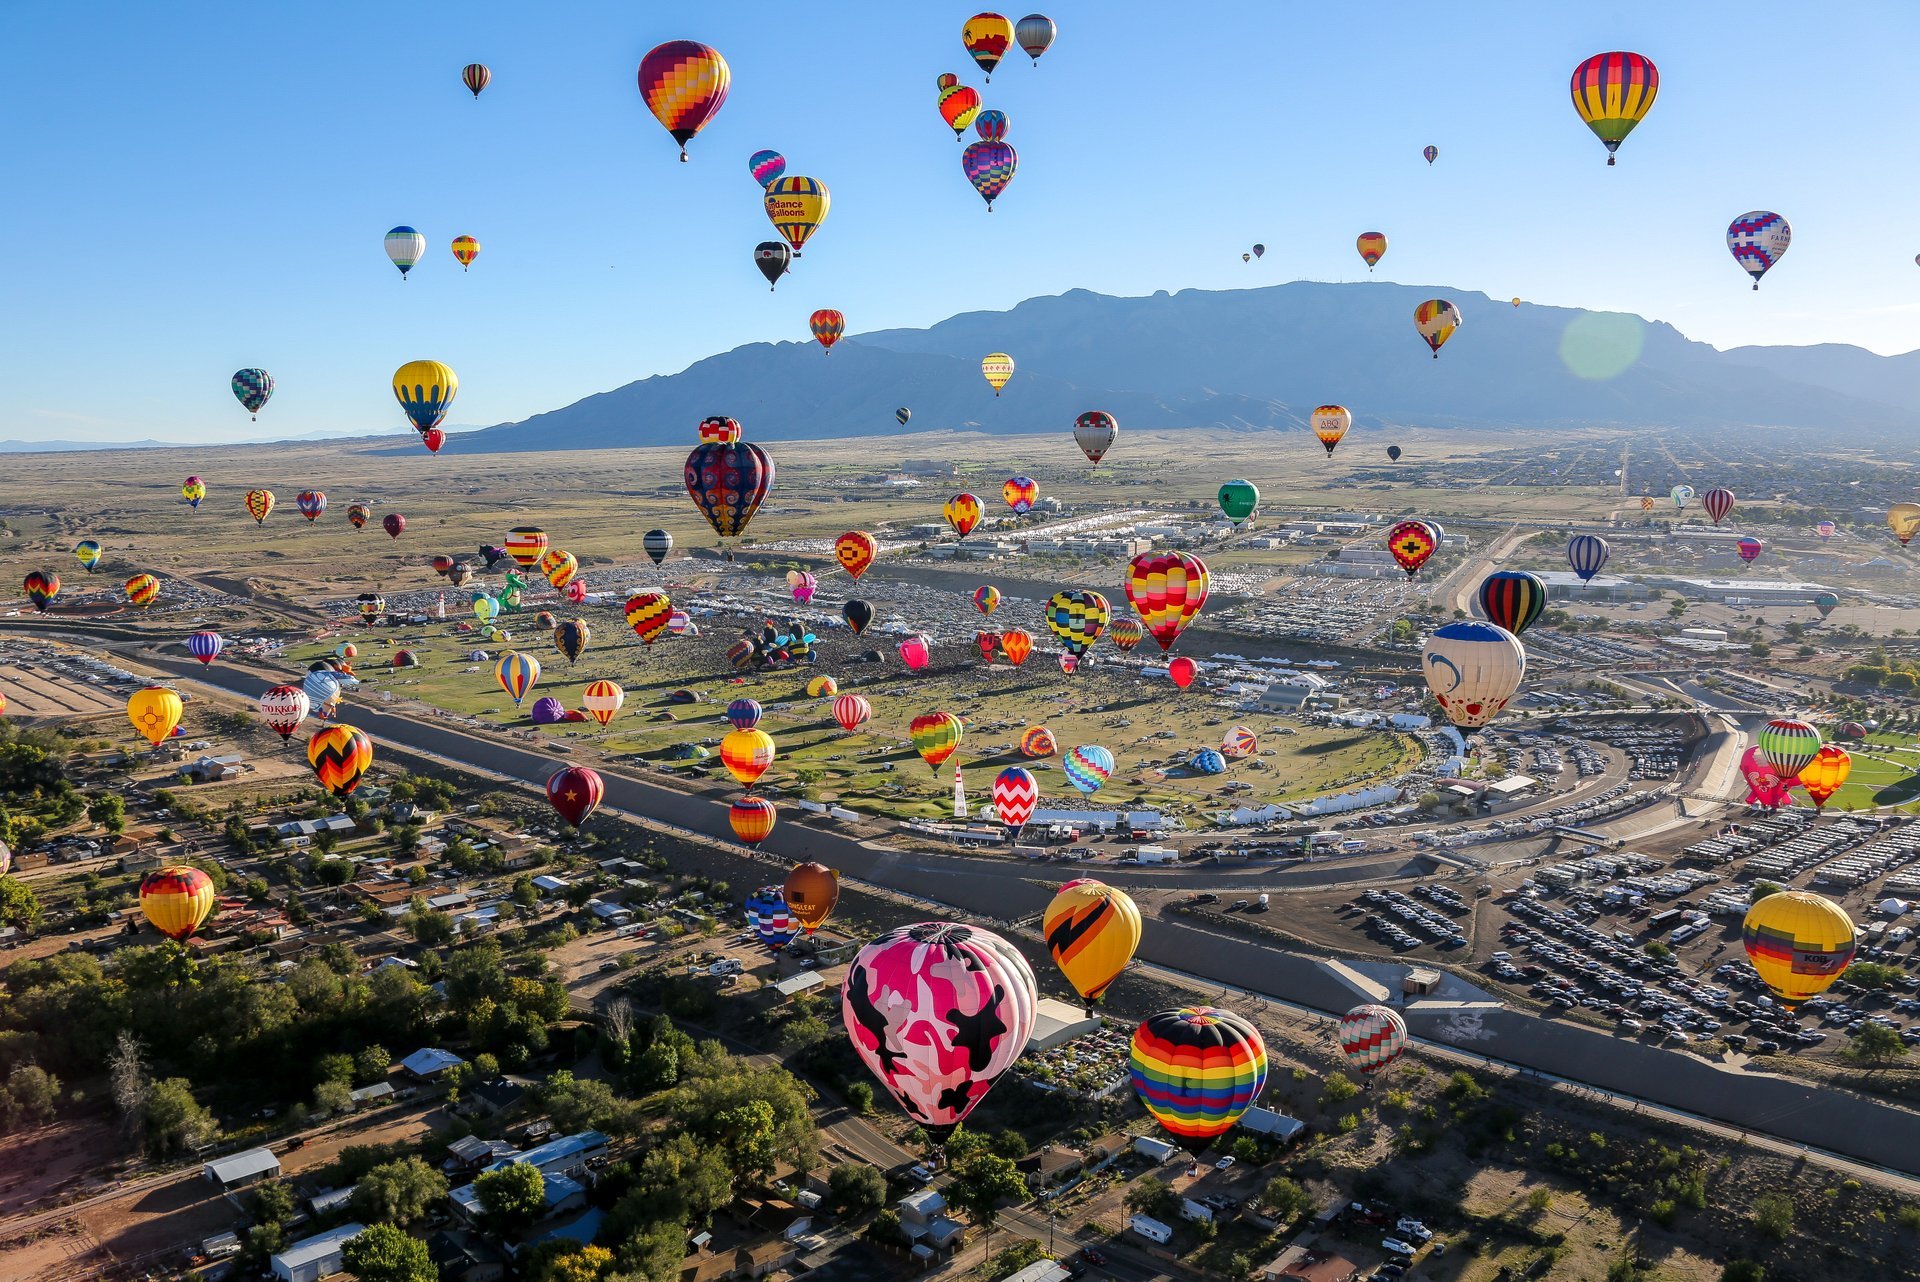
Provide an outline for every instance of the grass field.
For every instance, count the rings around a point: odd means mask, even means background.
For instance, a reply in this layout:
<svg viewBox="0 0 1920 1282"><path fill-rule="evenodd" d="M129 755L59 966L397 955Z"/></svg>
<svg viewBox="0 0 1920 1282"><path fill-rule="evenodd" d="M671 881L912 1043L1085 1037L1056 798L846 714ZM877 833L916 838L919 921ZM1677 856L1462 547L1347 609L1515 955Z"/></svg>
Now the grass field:
<svg viewBox="0 0 1920 1282"><path fill-rule="evenodd" d="M1906 805L1920 798L1920 747L1911 736L1875 733L1859 744L1845 744L1852 758L1852 768L1847 782L1828 803L1828 809L1862 808Z"/></svg>

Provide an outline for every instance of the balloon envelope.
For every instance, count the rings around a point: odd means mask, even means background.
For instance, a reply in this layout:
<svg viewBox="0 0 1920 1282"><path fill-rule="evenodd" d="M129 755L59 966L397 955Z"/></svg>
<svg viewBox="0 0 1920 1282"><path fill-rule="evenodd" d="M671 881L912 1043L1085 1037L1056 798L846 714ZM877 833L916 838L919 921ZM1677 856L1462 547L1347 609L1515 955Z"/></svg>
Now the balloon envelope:
<svg viewBox="0 0 1920 1282"><path fill-rule="evenodd" d="M1268 1062L1262 1037L1252 1023L1236 1013L1211 1007L1188 1007L1156 1013L1138 1026L1133 1038L1130 1059L1131 1084L1149 1113L1167 1132L1188 1140L1208 1140L1229 1131L1264 1088Z"/></svg>
<svg viewBox="0 0 1920 1282"><path fill-rule="evenodd" d="M1124 891L1092 879L1081 879L1060 890L1046 908L1042 919L1043 935L1055 964L1089 1007L1100 999L1134 956L1142 936L1142 921L1137 905Z"/></svg>
<svg viewBox="0 0 1920 1282"><path fill-rule="evenodd" d="M1750 961L1775 998L1791 1009L1830 987L1851 962L1857 946L1853 925L1845 912L1828 898L1805 891L1784 891L1766 896L1750 908L1743 923L1743 943Z"/></svg>

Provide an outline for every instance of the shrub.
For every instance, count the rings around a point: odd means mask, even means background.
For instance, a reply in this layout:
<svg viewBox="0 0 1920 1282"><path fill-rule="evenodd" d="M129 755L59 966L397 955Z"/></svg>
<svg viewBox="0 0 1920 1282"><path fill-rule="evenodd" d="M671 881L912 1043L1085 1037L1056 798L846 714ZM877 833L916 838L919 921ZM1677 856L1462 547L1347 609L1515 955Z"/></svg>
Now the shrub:
<svg viewBox="0 0 1920 1282"><path fill-rule="evenodd" d="M1755 1228L1760 1233L1777 1241L1783 1241L1791 1234L1794 1226L1794 1205L1790 1197L1782 1193L1770 1192L1754 1197L1752 1205L1752 1215Z"/></svg>

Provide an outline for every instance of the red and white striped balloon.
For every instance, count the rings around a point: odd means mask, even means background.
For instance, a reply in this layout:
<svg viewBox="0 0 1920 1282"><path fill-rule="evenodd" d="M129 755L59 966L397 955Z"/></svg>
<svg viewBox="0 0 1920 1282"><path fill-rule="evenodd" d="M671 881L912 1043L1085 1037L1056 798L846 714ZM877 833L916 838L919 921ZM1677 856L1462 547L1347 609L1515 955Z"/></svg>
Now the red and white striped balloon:
<svg viewBox="0 0 1920 1282"><path fill-rule="evenodd" d="M1370 1075L1384 1069L1403 1054L1409 1042L1408 1030L1401 1015L1390 1007L1369 1003L1352 1008L1339 1021L1336 1035L1342 1052L1349 1066L1364 1074Z"/></svg>
<svg viewBox="0 0 1920 1282"><path fill-rule="evenodd" d="M871 706L866 698L856 695L842 695L835 699L833 706L833 715L842 729L850 733L871 718Z"/></svg>
<svg viewBox="0 0 1920 1282"><path fill-rule="evenodd" d="M1039 798L1037 782L1034 775L1025 768L1014 766L1005 769L996 777L992 790L993 802L999 817L1016 835L1033 814Z"/></svg>

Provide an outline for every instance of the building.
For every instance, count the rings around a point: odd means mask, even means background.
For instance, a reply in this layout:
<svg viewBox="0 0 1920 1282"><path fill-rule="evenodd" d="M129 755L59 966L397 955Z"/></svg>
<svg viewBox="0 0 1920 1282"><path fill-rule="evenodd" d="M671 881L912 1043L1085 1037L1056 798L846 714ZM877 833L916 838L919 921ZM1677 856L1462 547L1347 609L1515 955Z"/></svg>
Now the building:
<svg viewBox="0 0 1920 1282"><path fill-rule="evenodd" d="M586 1201L586 1190L582 1184L567 1175L543 1170L543 1219L583 1208ZM448 1195L449 1202L468 1223L482 1223L486 1213L474 1182L453 1189ZM522 1162L527 1155L523 1154L487 1168L490 1172L510 1162Z"/></svg>
<svg viewBox="0 0 1920 1282"><path fill-rule="evenodd" d="M1076 1149L1060 1146L1049 1146L1029 1154L1015 1164L1024 1177L1029 1189L1037 1193L1071 1178L1081 1172L1085 1166L1085 1154Z"/></svg>
<svg viewBox="0 0 1920 1282"><path fill-rule="evenodd" d="M1261 693L1256 701L1259 709L1265 711L1297 711L1311 704L1322 706L1339 706L1339 695L1331 693L1333 686L1328 680L1311 673L1302 673L1269 684Z"/></svg>
<svg viewBox="0 0 1920 1282"><path fill-rule="evenodd" d="M203 1177L224 1192L246 1187L265 1178L278 1178L282 1172L278 1157L269 1149L263 1147L244 1151L207 1163L203 1167Z"/></svg>
<svg viewBox="0 0 1920 1282"><path fill-rule="evenodd" d="M238 777L242 772L244 757L236 755L218 757L203 756L179 769L177 773L191 783L200 784L228 780Z"/></svg>
<svg viewBox="0 0 1920 1282"><path fill-rule="evenodd" d="M550 1174L576 1175L606 1156L609 1140L604 1134L591 1130L558 1138L515 1156L511 1161L531 1164ZM507 1163L501 1162L487 1169L494 1169Z"/></svg>
<svg viewBox="0 0 1920 1282"><path fill-rule="evenodd" d="M1271 1138L1284 1145L1296 1138L1306 1129L1304 1122L1259 1106L1252 1106L1241 1116L1237 1125L1244 1130Z"/></svg>
<svg viewBox="0 0 1920 1282"><path fill-rule="evenodd" d="M772 986L784 1001L796 995L824 985L825 981L819 971L815 969L800 972L777 982Z"/></svg>
<svg viewBox="0 0 1920 1282"><path fill-rule="evenodd" d="M306 1200L310 1212L317 1217L325 1217L336 1211L344 1211L350 1203L353 1192L352 1187L321 1190L309 1196Z"/></svg>
<svg viewBox="0 0 1920 1282"><path fill-rule="evenodd" d="M1038 1053L1050 1050L1100 1028L1101 1020L1096 1016L1087 1014L1080 1008L1054 998L1041 998L1036 1005L1034 1022L1026 1047L1026 1052Z"/></svg>
<svg viewBox="0 0 1920 1282"><path fill-rule="evenodd" d="M463 1230L449 1230L437 1233L427 1241L429 1256L442 1282L500 1282L505 1277L509 1257L484 1236Z"/></svg>
<svg viewBox="0 0 1920 1282"><path fill-rule="evenodd" d="M430 1081L441 1077L465 1063L459 1056L440 1048L423 1048L406 1057L400 1064L400 1069L411 1076L424 1081Z"/></svg>
<svg viewBox="0 0 1920 1282"><path fill-rule="evenodd" d="M470 1085L463 1090L459 1110L464 1116L497 1117L514 1109L524 1100L527 1090L525 1084L505 1078L499 1078L491 1081Z"/></svg>
<svg viewBox="0 0 1920 1282"><path fill-rule="evenodd" d="M1648 583L1673 590L1684 596L1695 599L1724 602L1729 605L1810 605L1817 596L1832 589L1817 583L1742 577L1733 579L1648 576Z"/></svg>
<svg viewBox="0 0 1920 1282"><path fill-rule="evenodd" d="M1503 777L1488 784L1482 794L1482 804L1490 809L1515 804L1538 793L1541 785L1539 779L1523 774L1516 774Z"/></svg>
<svg viewBox="0 0 1920 1282"><path fill-rule="evenodd" d="M1644 583L1631 581L1614 576L1597 574L1590 580L1584 580L1569 570L1534 571L1547 584L1549 602L1565 603L1584 601L1632 601L1649 599L1649 587Z"/></svg>
<svg viewBox="0 0 1920 1282"><path fill-rule="evenodd" d="M396 1090L390 1082L382 1081L352 1091L350 1097L355 1104L361 1106L385 1104L392 1101Z"/></svg>
<svg viewBox="0 0 1920 1282"><path fill-rule="evenodd" d="M1002 1282L1064 1282L1073 1276L1059 1261L1050 1259L1041 1259L1002 1279Z"/></svg>
<svg viewBox="0 0 1920 1282"><path fill-rule="evenodd" d="M285 1251L271 1256L269 1263L273 1275L285 1282L314 1282L343 1271L342 1251L345 1243L365 1231L365 1226L358 1223L349 1223L295 1243Z"/></svg>
<svg viewBox="0 0 1920 1282"><path fill-rule="evenodd" d="M1301 1282L1351 1282L1360 1277L1360 1268L1352 1261L1337 1253L1298 1245L1289 1245L1256 1276L1264 1282L1279 1282L1282 1278Z"/></svg>

